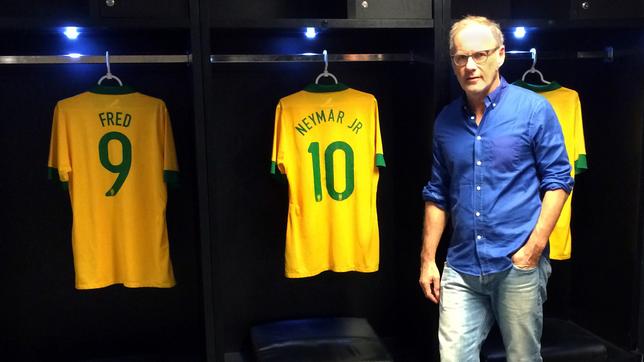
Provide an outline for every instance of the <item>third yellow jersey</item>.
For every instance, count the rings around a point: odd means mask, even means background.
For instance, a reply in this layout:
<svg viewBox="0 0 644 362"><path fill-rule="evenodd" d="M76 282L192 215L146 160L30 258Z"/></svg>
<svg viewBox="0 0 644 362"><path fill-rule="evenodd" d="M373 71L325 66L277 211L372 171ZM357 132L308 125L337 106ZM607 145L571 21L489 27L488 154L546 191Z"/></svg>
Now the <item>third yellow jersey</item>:
<svg viewBox="0 0 644 362"><path fill-rule="evenodd" d="M523 82L515 82L515 84L534 91L545 97L552 106L559 120L564 137L565 145L572 168L571 174L573 178L588 168L587 161L581 109L578 93L571 89L563 87L556 82L546 85L534 85ZM560 260L571 259L572 239L570 226L572 213L571 206L573 192L571 192L563 207L561 214L550 237L550 258Z"/></svg>

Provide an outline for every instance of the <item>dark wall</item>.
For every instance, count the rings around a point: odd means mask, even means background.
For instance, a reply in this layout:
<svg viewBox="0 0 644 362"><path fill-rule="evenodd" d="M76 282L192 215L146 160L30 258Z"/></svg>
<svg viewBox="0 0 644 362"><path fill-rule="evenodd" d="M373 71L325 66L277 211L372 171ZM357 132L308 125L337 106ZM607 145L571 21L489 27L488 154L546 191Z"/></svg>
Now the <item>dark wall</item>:
<svg viewBox="0 0 644 362"><path fill-rule="evenodd" d="M80 360L131 355L189 355L182 360L201 360L204 352L203 323L196 215L195 168L191 70L185 65L134 65L112 64L112 72L125 83L144 93L166 100L171 117L181 172L181 188L169 191L167 214L171 251L177 286L169 289L142 288L130 289L119 286L81 291L75 289L71 241L71 209L68 193L47 179L47 164L53 109L57 101L90 89L106 71L104 65L67 64L63 65L0 65L0 107L2 114L0 125L0 166L5 176L1 178L3 232L0 237L0 282L3 286L0 349L3 360ZM93 55L109 49L113 54L183 54L188 50L187 31L136 32L126 31L107 32L95 30L82 34L76 43L67 42L54 28L40 31L2 31L3 37L13 41L1 43L0 55L57 54L78 49Z"/></svg>

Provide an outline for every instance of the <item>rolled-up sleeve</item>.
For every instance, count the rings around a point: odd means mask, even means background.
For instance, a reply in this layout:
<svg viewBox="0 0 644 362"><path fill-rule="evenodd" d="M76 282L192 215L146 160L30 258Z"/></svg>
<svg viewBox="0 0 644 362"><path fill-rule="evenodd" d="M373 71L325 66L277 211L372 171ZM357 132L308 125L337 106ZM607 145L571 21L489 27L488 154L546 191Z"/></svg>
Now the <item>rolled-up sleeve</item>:
<svg viewBox="0 0 644 362"><path fill-rule="evenodd" d="M570 193L574 185L574 180L571 175L571 168L568 156L566 150L563 136L560 124L554 111L550 104L544 98L543 102L539 102L536 106L531 118L531 129L533 136L533 151L540 183L539 187L542 192L559 189L562 189L568 193Z"/></svg>
<svg viewBox="0 0 644 362"><path fill-rule="evenodd" d="M432 202L440 208L447 211L449 207L449 174L447 171L444 160L442 156L441 148L437 140L436 131L435 129L432 145L432 157L431 180L423 187L422 194L424 201L428 202Z"/></svg>

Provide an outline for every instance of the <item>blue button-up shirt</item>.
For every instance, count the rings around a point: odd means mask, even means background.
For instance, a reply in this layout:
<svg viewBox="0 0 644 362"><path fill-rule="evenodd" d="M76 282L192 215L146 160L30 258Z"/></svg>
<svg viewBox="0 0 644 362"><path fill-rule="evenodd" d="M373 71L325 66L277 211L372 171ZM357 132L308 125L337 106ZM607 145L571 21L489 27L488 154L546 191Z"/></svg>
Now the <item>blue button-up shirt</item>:
<svg viewBox="0 0 644 362"><path fill-rule="evenodd" d="M569 193L574 185L560 125L554 111L545 98L528 90L509 84L502 77L500 85L486 97L484 114L478 127L474 114L470 112L465 97L458 98L444 108L438 116L434 125L432 177L423 190L423 198L450 213L453 232L448 252L447 261L451 267L462 273L473 275L482 275L506 270L512 266L511 255L525 243L536 224L541 208L541 194L548 190L562 189Z"/></svg>

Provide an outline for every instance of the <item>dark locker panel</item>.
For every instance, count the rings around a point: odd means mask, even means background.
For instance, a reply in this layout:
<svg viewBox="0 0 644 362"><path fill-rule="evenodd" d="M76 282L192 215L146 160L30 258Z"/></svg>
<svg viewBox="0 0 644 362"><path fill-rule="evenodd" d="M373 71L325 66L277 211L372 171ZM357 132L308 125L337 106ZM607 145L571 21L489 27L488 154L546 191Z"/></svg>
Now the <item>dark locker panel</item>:
<svg viewBox="0 0 644 362"><path fill-rule="evenodd" d="M511 10L512 18L517 19L566 19L570 18L570 0L543 0L539 1L529 0L513 0L511 3Z"/></svg>
<svg viewBox="0 0 644 362"><path fill-rule="evenodd" d="M451 19L459 19L467 15L472 15L485 16L494 19L506 19L511 17L511 0L455 0L451 2Z"/></svg>
<svg viewBox="0 0 644 362"><path fill-rule="evenodd" d="M467 15L477 15L489 17L497 21L507 19L569 19L571 5L569 0L545 0L541 1L525 0L503 0L499 1L485 0L455 0L451 2L452 10L452 18L457 19Z"/></svg>
<svg viewBox="0 0 644 362"><path fill-rule="evenodd" d="M300 1L288 0L263 1L259 0L236 1L235 0L211 0L210 9L212 19L252 19L309 18L326 18L339 19L346 18L346 2L343 0L330 0L326 1L304 0Z"/></svg>
<svg viewBox="0 0 644 362"><path fill-rule="evenodd" d="M428 19L432 18L432 0L385 0L347 0L347 10L348 18L367 19Z"/></svg>
<svg viewBox="0 0 644 362"><path fill-rule="evenodd" d="M73 18L88 17L90 8L88 0L74 0L48 1L29 0L25 1L4 1L0 13L0 17L5 18L18 17L22 18L37 17L57 18L61 20Z"/></svg>
<svg viewBox="0 0 644 362"><path fill-rule="evenodd" d="M159 0L155 1L145 0L95 0L100 16L106 18L151 18L162 19L175 18L186 19L189 17L189 2L182 0Z"/></svg>
<svg viewBox="0 0 644 362"><path fill-rule="evenodd" d="M572 5L572 19L603 19L636 18L644 18L644 1L638 0L573 0Z"/></svg>

